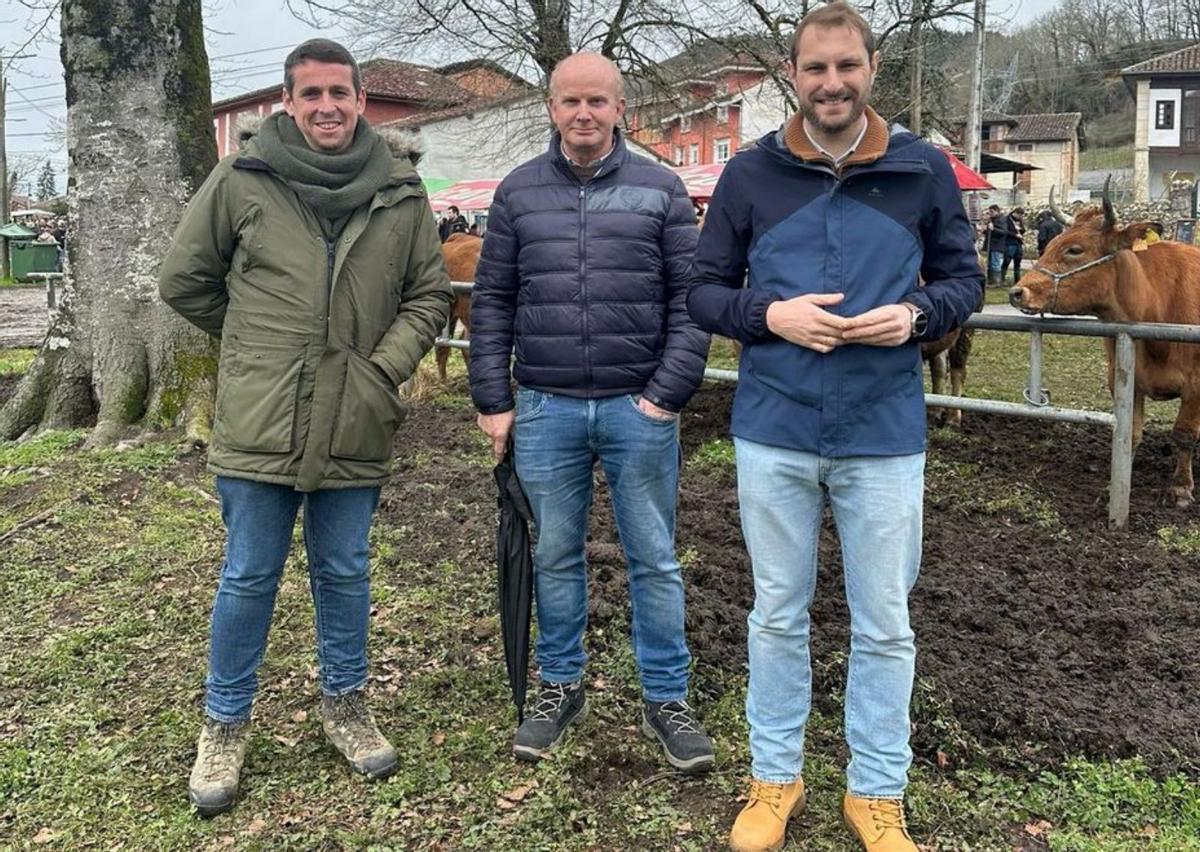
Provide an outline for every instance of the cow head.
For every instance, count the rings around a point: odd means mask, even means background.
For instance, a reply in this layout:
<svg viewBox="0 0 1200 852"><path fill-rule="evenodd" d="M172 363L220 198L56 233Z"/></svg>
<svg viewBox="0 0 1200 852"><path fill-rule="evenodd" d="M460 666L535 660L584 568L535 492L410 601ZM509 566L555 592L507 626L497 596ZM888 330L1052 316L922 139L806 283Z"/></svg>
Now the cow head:
<svg viewBox="0 0 1200 852"><path fill-rule="evenodd" d="M1119 252L1129 249L1155 227L1155 223L1136 223L1120 228L1109 196L1109 186L1106 180L1101 207L1085 208L1072 219L1061 212L1055 203L1052 189L1050 203L1052 212L1066 227L1065 231L1051 241L1035 265L1009 292L1009 303L1026 313L1101 314L1112 301L1117 281L1117 265L1113 262Z"/></svg>

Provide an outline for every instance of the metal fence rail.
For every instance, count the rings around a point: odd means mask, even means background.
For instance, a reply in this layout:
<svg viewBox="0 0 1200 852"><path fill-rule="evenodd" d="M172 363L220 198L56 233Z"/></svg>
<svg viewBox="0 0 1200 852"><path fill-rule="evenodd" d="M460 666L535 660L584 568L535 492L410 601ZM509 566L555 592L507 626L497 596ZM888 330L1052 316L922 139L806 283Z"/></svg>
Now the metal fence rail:
<svg viewBox="0 0 1200 852"><path fill-rule="evenodd" d="M964 324L967 328L1030 334L1030 366L1023 404L991 399L925 394L926 406L1072 423L1103 425L1113 429L1109 499L1109 522L1113 528L1123 528L1128 522L1133 450L1132 441L1135 364L1135 340L1143 340L1200 344L1200 326L1174 324L1102 322L1096 319L985 314L975 314ZM1114 412L1053 407L1042 383L1043 334L1114 338L1115 342L1113 392ZM708 367L704 375L708 380L731 382L738 381L738 371ZM437 338L436 346L468 349L469 341ZM454 281L455 294L470 294L472 284Z"/></svg>

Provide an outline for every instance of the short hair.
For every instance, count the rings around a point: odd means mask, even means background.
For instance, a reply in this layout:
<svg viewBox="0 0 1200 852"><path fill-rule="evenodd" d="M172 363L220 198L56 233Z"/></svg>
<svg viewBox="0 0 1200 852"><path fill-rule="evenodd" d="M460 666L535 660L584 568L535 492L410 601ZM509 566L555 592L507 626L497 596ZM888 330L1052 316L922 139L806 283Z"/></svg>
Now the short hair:
<svg viewBox="0 0 1200 852"><path fill-rule="evenodd" d="M337 42L323 38L315 38L306 41L294 48L285 59L284 70L284 88L290 95L294 85L293 67L305 61L313 61L345 65L351 69L353 87L356 95L361 91L361 74L358 64L348 50Z"/></svg>
<svg viewBox="0 0 1200 852"><path fill-rule="evenodd" d="M993 204L989 205L988 210L994 210L998 212L1001 210L1000 206L996 204Z"/></svg>
<svg viewBox="0 0 1200 852"><path fill-rule="evenodd" d="M875 39L869 24L853 6L843 0L836 0L820 6L806 14L797 26L792 37L790 49L790 59L794 65L797 59L800 39L804 30L811 26L830 28L839 27L848 27L858 32L862 38L869 59L876 53Z"/></svg>
<svg viewBox="0 0 1200 852"><path fill-rule="evenodd" d="M1024 209L1021 207L1017 207L1010 211L1014 214L1024 215Z"/></svg>
<svg viewBox="0 0 1200 852"><path fill-rule="evenodd" d="M450 205L448 208L449 211L453 211L455 214L460 213L460 211L458 207L454 205Z"/></svg>

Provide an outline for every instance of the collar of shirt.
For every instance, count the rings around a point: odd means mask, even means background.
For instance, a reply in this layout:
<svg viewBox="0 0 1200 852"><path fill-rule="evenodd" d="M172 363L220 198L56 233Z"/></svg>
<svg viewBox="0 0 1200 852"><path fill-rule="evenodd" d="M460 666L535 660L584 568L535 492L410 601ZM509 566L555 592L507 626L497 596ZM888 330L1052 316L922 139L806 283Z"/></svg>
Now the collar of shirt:
<svg viewBox="0 0 1200 852"><path fill-rule="evenodd" d="M564 145L560 141L560 150L564 158L571 165L583 168L598 168L612 154L616 147L615 143L610 147L609 151L599 158L587 163L580 163L571 158Z"/></svg>
<svg viewBox="0 0 1200 852"><path fill-rule="evenodd" d="M867 130L869 122L865 113L861 119L861 129L854 141L840 156L835 156L825 148L811 136L806 125L804 127L805 133L809 141L817 151L829 159L835 167L840 167L844 161L851 157L861 144Z"/></svg>

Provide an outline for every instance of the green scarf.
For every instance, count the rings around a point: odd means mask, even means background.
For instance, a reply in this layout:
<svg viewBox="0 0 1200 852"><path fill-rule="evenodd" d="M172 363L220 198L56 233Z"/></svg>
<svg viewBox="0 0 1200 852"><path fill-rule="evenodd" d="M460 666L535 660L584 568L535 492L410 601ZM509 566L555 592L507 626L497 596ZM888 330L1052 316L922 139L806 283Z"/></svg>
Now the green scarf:
<svg viewBox="0 0 1200 852"><path fill-rule="evenodd" d="M311 207L323 222L343 222L357 209L370 201L377 191L388 184L393 166L393 158L385 141L359 116L351 144L345 151L330 154L310 148L292 117L284 112L277 112L264 119L255 138L255 154L292 187L303 201Z"/></svg>

